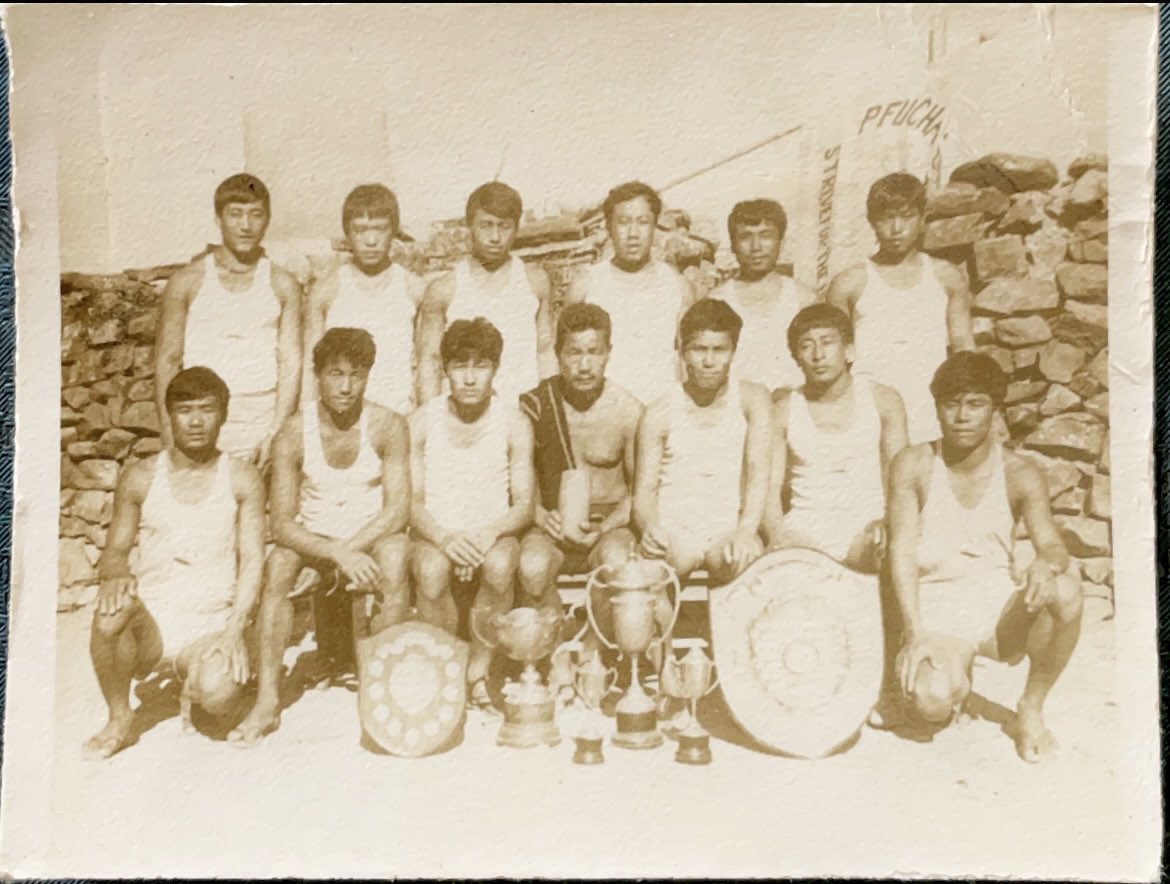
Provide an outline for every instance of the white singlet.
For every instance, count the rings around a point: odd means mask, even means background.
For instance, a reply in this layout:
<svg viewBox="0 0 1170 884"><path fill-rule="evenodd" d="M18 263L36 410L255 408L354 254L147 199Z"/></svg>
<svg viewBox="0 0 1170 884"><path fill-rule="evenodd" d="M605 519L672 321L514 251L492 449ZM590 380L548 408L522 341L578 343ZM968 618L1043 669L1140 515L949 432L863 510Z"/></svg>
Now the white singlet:
<svg viewBox="0 0 1170 884"><path fill-rule="evenodd" d="M741 501L742 469L747 429L747 420L742 407L738 381L731 381L721 403L707 407L720 411L718 420L712 426L702 426L691 413L696 407L680 384L676 384L669 396L669 417L659 480L658 510L660 522L669 535L684 536L694 543L707 547L716 539L735 530L738 523Z"/></svg>
<svg viewBox="0 0 1170 884"><path fill-rule="evenodd" d="M345 469L334 468L327 462L322 443L318 403L314 403L303 411L303 454L299 520L309 531L322 536L340 540L348 539L377 516L383 507L382 462L371 442L369 431L369 404L365 403L359 422L360 439L358 453L352 465Z"/></svg>
<svg viewBox="0 0 1170 884"><path fill-rule="evenodd" d="M230 397L228 417L221 429L218 442L220 449L237 456L249 457L256 446L273 431L278 370L278 330L281 306L272 286L270 259L261 257L254 272L252 284L248 290L236 293L228 292L221 283L214 258L210 253L204 260L203 281L188 310L185 332L183 367L205 366L216 372L228 386Z"/></svg>
<svg viewBox="0 0 1170 884"><path fill-rule="evenodd" d="M325 328L347 327L364 329L372 335L376 348L376 357L370 372L365 395L366 399L403 414L409 413L414 403L414 327L418 303L412 295L409 283L412 275L398 264L392 264L375 278L368 277L348 261L337 269L338 292L326 314Z"/></svg>
<svg viewBox="0 0 1170 884"><path fill-rule="evenodd" d="M918 554L920 616L924 630L959 636L977 647L992 636L1005 605L1017 588L1012 574L1013 516L1008 495L1002 450L998 445L992 447L991 477L980 501L972 508L965 507L956 497L951 485L950 472L936 451L926 501L921 514L921 530Z"/></svg>
<svg viewBox="0 0 1170 884"><path fill-rule="evenodd" d="M222 630L235 596L237 573L237 528L238 504L232 491L230 455L220 453L210 489L202 501L190 505L175 498L169 475L173 468L169 450L157 456L153 479L140 510L137 568L138 595L157 623L162 636L165 656L171 658L199 638Z"/></svg>
<svg viewBox="0 0 1170 884"><path fill-rule="evenodd" d="M485 318L499 330L503 340L501 363L492 386L499 396L509 402L516 402L520 394L536 386L539 381L536 319L540 304L539 298L530 286L523 261L514 256L510 260L507 281L499 291L484 290L473 277L467 259L455 264L454 292L446 313L447 325L458 319Z"/></svg>
<svg viewBox="0 0 1170 884"><path fill-rule="evenodd" d="M812 300L802 300L801 293L792 277L782 277L780 294L761 305L746 306L739 296L739 289L746 285L734 279L729 280L712 292L708 297L725 301L744 320L733 364L733 376L763 384L770 392L778 388L795 388L804 383L804 376L788 349L787 334L789 326L796 314Z"/></svg>
<svg viewBox="0 0 1170 884"><path fill-rule="evenodd" d="M866 375L897 390L902 397L907 413L909 445L938 439L940 433L934 401L928 387L935 372L948 356L947 291L938 278L931 258L923 253L920 257L923 272L918 283L909 289L896 289L887 284L872 261L866 263L867 282L854 308L855 376Z"/></svg>
<svg viewBox="0 0 1170 884"><path fill-rule="evenodd" d="M854 379L851 391L852 413L848 428L836 432L820 430L813 421L802 389L792 391L789 401L787 436L790 490L791 494L790 509L784 518L787 526L813 542L818 550L840 561L844 559L855 539L870 522L882 518L885 504L881 470L881 420L874 399L872 385L868 380Z"/></svg>
<svg viewBox="0 0 1170 884"><path fill-rule="evenodd" d="M447 531L474 532L502 518L510 507L510 479L507 406L498 396L494 396L486 412L476 423L478 435L472 445L460 448L451 442L448 426L459 419L449 412L449 399L439 395L426 404L426 439L424 455L424 496L426 507L438 523Z"/></svg>
<svg viewBox="0 0 1170 884"><path fill-rule="evenodd" d="M653 261L641 271L630 273L621 270L609 261L589 266L586 301L602 307L610 315L612 327L612 351L606 370L607 377L629 391L646 406L676 387L682 380L681 364L675 344L686 282L676 271L661 261Z"/></svg>

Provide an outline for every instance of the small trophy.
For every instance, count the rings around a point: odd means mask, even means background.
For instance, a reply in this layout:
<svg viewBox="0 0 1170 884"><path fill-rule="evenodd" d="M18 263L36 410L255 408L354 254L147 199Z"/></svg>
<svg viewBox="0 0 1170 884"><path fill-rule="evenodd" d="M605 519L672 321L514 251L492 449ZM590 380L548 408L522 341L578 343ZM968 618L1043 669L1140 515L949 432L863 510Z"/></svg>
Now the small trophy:
<svg viewBox="0 0 1170 884"><path fill-rule="evenodd" d="M580 734L575 738L576 748L573 761L578 764L599 764L604 762L602 751L603 737L599 721L602 716L600 707L605 696L612 691L618 675L616 670L607 668L601 663L599 651L594 651L587 663L578 665L574 670L574 688L588 710L587 723Z"/></svg>
<svg viewBox="0 0 1170 884"><path fill-rule="evenodd" d="M697 720L697 701L710 693L718 684L718 680L712 680L713 663L699 647L693 645L681 660L672 657L664 662L663 684L671 695L688 701L686 724L678 731L678 747L674 760L680 763L694 765L704 765L711 763L712 757L709 745L710 735Z"/></svg>

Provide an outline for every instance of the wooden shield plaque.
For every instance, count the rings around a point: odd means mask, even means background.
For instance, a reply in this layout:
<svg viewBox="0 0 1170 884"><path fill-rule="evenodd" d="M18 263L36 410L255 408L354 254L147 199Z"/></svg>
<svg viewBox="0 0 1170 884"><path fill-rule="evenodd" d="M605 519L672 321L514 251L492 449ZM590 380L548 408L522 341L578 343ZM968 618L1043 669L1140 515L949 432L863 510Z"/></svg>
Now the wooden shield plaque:
<svg viewBox="0 0 1170 884"><path fill-rule="evenodd" d="M744 730L761 743L785 754L808 758L824 757L850 739L861 727L879 695L883 667L882 626L877 577L853 572L822 553L806 549L788 549L764 555L728 586L710 592L710 616L713 652L723 693L729 709Z"/></svg>
<svg viewBox="0 0 1170 884"><path fill-rule="evenodd" d="M469 644L432 625L413 621L396 625L359 641L357 647L359 679L359 714L365 732L382 748L395 755L417 757L434 752L449 741L464 721L466 698L466 671L469 655Z"/></svg>

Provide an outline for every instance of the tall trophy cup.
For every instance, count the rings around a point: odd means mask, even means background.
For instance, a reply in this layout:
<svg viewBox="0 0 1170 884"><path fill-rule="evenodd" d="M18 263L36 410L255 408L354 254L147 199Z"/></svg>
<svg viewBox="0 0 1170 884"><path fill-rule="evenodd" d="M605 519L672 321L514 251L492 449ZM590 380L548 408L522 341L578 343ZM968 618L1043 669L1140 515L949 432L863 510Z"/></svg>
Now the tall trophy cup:
<svg viewBox="0 0 1170 884"><path fill-rule="evenodd" d="M589 624L607 647L618 650L630 659L631 673L630 685L616 707L617 729L613 742L617 747L633 749L650 749L661 745L664 738L658 727L655 702L645 693L639 679L639 657L654 645L663 643L670 634L678 617L681 595L677 574L664 561L634 558L617 566L602 566L590 574L586 582L585 599ZM674 586L674 600L671 621L662 636L655 636L655 604L657 591ZM593 588L600 588L606 592L613 623L613 638L608 637L599 626L593 606Z"/></svg>
<svg viewBox="0 0 1170 884"><path fill-rule="evenodd" d="M575 737L576 749L573 759L576 764L599 764L605 762L602 752L603 736L599 720L602 716L600 707L605 696L611 692L617 679L618 671L605 667L601 662L599 652L593 651L587 663L577 665L574 670L574 688L588 710L586 722L579 735Z"/></svg>
<svg viewBox="0 0 1170 884"><path fill-rule="evenodd" d="M534 664L552 653L557 645L559 627L562 619L556 612L539 610L531 607L520 607L503 614L496 614L487 620L488 629L495 641L490 640L480 630L476 611L471 611L470 624L475 636L487 646L500 648L512 659L525 665L519 681L510 681L502 688L505 700L504 719L497 736L497 744L517 748L527 748L543 745L554 746L560 743L559 730L555 722L555 696L543 682Z"/></svg>
<svg viewBox="0 0 1170 884"><path fill-rule="evenodd" d="M688 705L687 723L678 733L678 748L674 759L680 763L695 765L709 764L712 759L709 743L710 735L698 721L696 708L698 700L710 693L719 682L712 679L713 663L699 647L693 645L681 660L671 657L664 661L663 684L668 693L686 701Z"/></svg>

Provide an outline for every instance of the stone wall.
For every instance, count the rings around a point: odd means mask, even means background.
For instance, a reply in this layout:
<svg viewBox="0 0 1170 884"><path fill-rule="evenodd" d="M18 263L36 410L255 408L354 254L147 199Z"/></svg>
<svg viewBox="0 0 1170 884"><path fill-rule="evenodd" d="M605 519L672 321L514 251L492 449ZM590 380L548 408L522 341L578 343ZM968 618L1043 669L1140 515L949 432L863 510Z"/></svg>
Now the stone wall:
<svg viewBox="0 0 1170 884"><path fill-rule="evenodd" d="M1043 469L1061 531L1084 576L1087 592L1112 600L1108 419L1106 170L1103 157L1074 162L1063 182L1053 164L1044 160L994 155L956 169L946 189L930 197L924 249L965 266L971 281L976 342L1010 373L1005 432L1008 441ZM62 277L62 374L60 607L83 605L95 592L95 566L111 516L112 493L121 463L159 450L159 429L153 401L153 346L160 294L175 265L106 276L66 274ZM515 251L527 261L541 262L551 276L559 301L579 268L606 255L606 236L601 217L595 212L524 221ZM734 263L710 241L692 234L686 213L674 210L663 214L655 250L706 292L727 276ZM442 273L469 250L467 230L459 221L436 225L428 241L396 243L396 259L427 278ZM340 242L272 254L308 285L344 256Z"/></svg>

